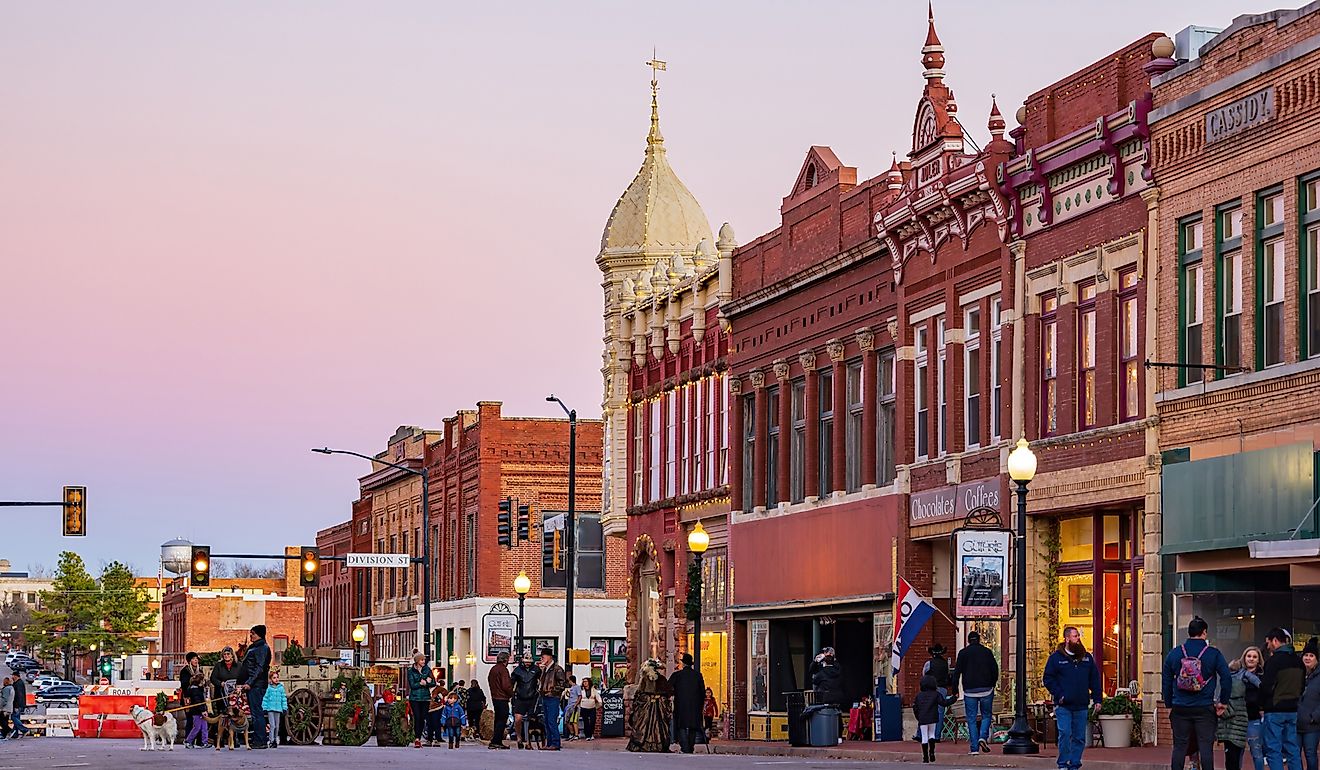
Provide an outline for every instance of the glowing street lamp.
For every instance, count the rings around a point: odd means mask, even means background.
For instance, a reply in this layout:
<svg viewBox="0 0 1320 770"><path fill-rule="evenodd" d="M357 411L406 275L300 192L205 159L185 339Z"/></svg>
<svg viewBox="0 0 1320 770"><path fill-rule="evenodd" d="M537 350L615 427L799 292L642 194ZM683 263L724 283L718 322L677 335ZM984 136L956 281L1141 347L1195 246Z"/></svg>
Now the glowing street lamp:
<svg viewBox="0 0 1320 770"><path fill-rule="evenodd" d="M514 590L518 594L519 600L517 643L518 648L516 654L521 657L524 649L524 642L523 638L524 630L524 606L526 595L531 589L531 582L523 569L514 581Z"/></svg>
<svg viewBox="0 0 1320 770"><path fill-rule="evenodd" d="M1003 747L1003 753L1017 755L1038 754L1039 748L1032 738L1032 733L1026 718L1026 540L1027 488L1037 470L1037 458L1028 446L1027 440L1023 436L1007 457L1008 473L1017 486L1017 514L1015 564L1016 627L1015 632L1017 666L1016 683L1016 707L1014 721Z"/></svg>
<svg viewBox="0 0 1320 770"><path fill-rule="evenodd" d="M358 624L352 631L352 638L356 645L354 649L354 664L356 668L361 668L361 649L366 646L367 634L367 630L366 626L362 624Z"/></svg>

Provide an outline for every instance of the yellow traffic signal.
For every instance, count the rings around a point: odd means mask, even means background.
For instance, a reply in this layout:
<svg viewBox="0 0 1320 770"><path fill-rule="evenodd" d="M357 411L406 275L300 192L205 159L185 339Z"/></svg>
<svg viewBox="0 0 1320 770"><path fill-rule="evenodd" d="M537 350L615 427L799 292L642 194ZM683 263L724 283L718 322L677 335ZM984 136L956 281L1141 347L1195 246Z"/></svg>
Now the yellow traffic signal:
<svg viewBox="0 0 1320 770"><path fill-rule="evenodd" d="M190 564L190 585L197 587L209 586L211 561L209 546L193 546Z"/></svg>
<svg viewBox="0 0 1320 770"><path fill-rule="evenodd" d="M300 566L300 585L304 587L316 586L319 581L319 548L304 545L301 549Z"/></svg>
<svg viewBox="0 0 1320 770"><path fill-rule="evenodd" d="M87 536L85 509L86 486L64 486L63 491L63 504L62 531L64 536Z"/></svg>

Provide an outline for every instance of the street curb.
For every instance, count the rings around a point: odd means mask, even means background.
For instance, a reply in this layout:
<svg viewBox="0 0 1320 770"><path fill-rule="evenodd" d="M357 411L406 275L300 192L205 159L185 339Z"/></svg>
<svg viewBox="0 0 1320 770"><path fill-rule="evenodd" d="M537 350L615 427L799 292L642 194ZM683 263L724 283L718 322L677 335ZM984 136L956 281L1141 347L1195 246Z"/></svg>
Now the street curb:
<svg viewBox="0 0 1320 770"><path fill-rule="evenodd" d="M839 759L857 761L908 762L919 763L919 755L908 752L848 749L804 748L770 744L763 747L735 746L712 744L711 750L715 754L823 759ZM999 754L981 755L955 754L937 759L936 766L970 766L992 768L1013 768L1052 769L1058 767L1052 757L1027 758L1011 758ZM1085 766L1089 770L1167 770L1167 763L1140 763L1128 761L1098 760L1086 759Z"/></svg>

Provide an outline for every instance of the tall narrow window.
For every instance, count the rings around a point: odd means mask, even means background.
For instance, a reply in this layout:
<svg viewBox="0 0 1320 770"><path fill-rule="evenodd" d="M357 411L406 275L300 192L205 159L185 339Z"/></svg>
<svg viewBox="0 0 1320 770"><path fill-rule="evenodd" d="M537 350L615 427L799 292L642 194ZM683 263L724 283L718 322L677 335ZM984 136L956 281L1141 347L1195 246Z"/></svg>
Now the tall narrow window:
<svg viewBox="0 0 1320 770"><path fill-rule="evenodd" d="M1041 427L1043 435L1052 435L1058 431L1057 407L1057 296L1052 296L1041 297L1041 333L1040 338L1041 360L1041 406L1042 412Z"/></svg>
<svg viewBox="0 0 1320 770"><path fill-rule="evenodd" d="M805 431L806 425L805 392L805 379L798 379L791 382L791 400L790 411L792 423L792 431L790 445L790 503L802 502L805 497L805 460L806 442Z"/></svg>
<svg viewBox="0 0 1320 770"><path fill-rule="evenodd" d="M1001 344L1002 334L1002 299L995 295L990 301L991 344L990 367L991 407L990 416L990 424L991 440L997 442L1002 436L1002 348Z"/></svg>
<svg viewBox="0 0 1320 770"><path fill-rule="evenodd" d="M892 349L881 351L877 358L877 381L876 394L878 402L877 406L876 439L876 484L882 486L892 483L895 476L895 449L894 445L895 427L895 355Z"/></svg>
<svg viewBox="0 0 1320 770"><path fill-rule="evenodd" d="M705 489L703 467L705 458L706 426L705 396L707 383L703 380L688 385L691 414L688 448L692 464L692 481L691 492Z"/></svg>
<svg viewBox="0 0 1320 770"><path fill-rule="evenodd" d="M756 423L755 394L747 394L742 397L743 427L743 437L742 476L743 510L750 511L754 505L754 483Z"/></svg>
<svg viewBox="0 0 1320 770"><path fill-rule="evenodd" d="M924 325L915 329L915 367L914 397L915 407L914 445L917 459L926 459L929 455L929 377L928 328Z"/></svg>
<svg viewBox="0 0 1320 770"><path fill-rule="evenodd" d="M678 405L677 392L672 390L664 393L664 401L666 410L665 483L662 497L669 497L677 494L676 475L677 444L678 434Z"/></svg>
<svg viewBox="0 0 1320 770"><path fill-rule="evenodd" d="M1179 225L1180 276L1180 312L1181 322L1180 349L1182 362L1191 366L1180 369L1180 378L1183 384L1202 382L1204 372L1198 367L1203 363L1202 350L1203 298L1203 275L1201 262L1202 248L1202 223L1199 218L1194 221L1184 221Z"/></svg>
<svg viewBox="0 0 1320 770"><path fill-rule="evenodd" d="M964 308L964 399L965 445L969 450L980 447L981 427L981 311L979 302Z"/></svg>
<svg viewBox="0 0 1320 770"><path fill-rule="evenodd" d="M1302 312L1304 316L1302 340L1306 347L1305 355L1309 357L1320 355L1320 176L1303 180L1299 196L1302 221L1302 225L1305 229L1302 237L1300 265L1303 273L1301 279L1304 294Z"/></svg>
<svg viewBox="0 0 1320 770"><path fill-rule="evenodd" d="M728 459L729 445L736 437L731 438L730 433L731 418L729 382L728 377L722 376L717 379L716 387L720 395L719 407L716 416L716 423L719 427L720 433L718 468L718 484L723 485L728 484Z"/></svg>
<svg viewBox="0 0 1320 770"><path fill-rule="evenodd" d="M862 362L858 360L847 363L846 370L846 385L847 417L845 441L846 448L845 463L845 480L847 492L860 490L862 483L863 406L863 375Z"/></svg>
<svg viewBox="0 0 1320 770"><path fill-rule="evenodd" d="M939 317L936 322L936 338L935 342L938 352L936 378L938 417L938 451L941 456L947 452L948 440L948 423L946 367L945 321L943 317Z"/></svg>
<svg viewBox="0 0 1320 770"><path fill-rule="evenodd" d="M1285 274L1283 229L1284 221L1284 204L1282 192L1272 191L1258 195L1257 215L1258 223L1257 239L1258 247L1257 266L1261 300L1261 316L1258 327L1258 344L1261 350L1260 363L1263 368L1284 362L1284 320Z"/></svg>
<svg viewBox="0 0 1320 770"><path fill-rule="evenodd" d="M816 494L822 499L828 498L831 494L833 458L832 450L833 444L833 394L832 373L826 369L819 373L818 392L818 467L819 487Z"/></svg>
<svg viewBox="0 0 1320 770"><path fill-rule="evenodd" d="M1216 244L1218 256L1216 279L1219 316L1217 346L1217 363L1232 368L1241 367L1241 330L1243 294L1242 287L1241 237L1242 233L1242 208L1235 202L1216 210Z"/></svg>
<svg viewBox="0 0 1320 770"><path fill-rule="evenodd" d="M692 432L688 429L690 409L688 400L690 393L689 385L685 384L675 389L674 393L677 403L678 443L678 483L673 492L686 494L691 491L690 484L690 452L693 445L692 440Z"/></svg>
<svg viewBox="0 0 1320 770"><path fill-rule="evenodd" d="M716 487L716 448L719 442L719 423L717 419L717 413L716 404L721 395L719 391L720 381L718 377L713 377L700 385L705 395L705 422L704 433L706 437L704 447L704 485L707 490Z"/></svg>
<svg viewBox="0 0 1320 770"><path fill-rule="evenodd" d="M768 418L768 427L765 476L766 484L766 507L771 508L777 505L779 501L778 490L778 461L780 453L780 416L779 412L780 404L780 389L776 386L767 389Z"/></svg>
<svg viewBox="0 0 1320 770"><path fill-rule="evenodd" d="M633 505L641 505L644 501L646 456L645 455L646 441L645 403L640 403L632 406L633 428L633 455L632 459Z"/></svg>
<svg viewBox="0 0 1320 770"><path fill-rule="evenodd" d="M661 434L661 414L663 401L658 399L648 404L649 420L648 454L647 461L649 472L649 485L647 501L652 502L661 499L661 475L663 459L660 452Z"/></svg>
<svg viewBox="0 0 1320 770"><path fill-rule="evenodd" d="M1077 351L1079 408L1078 414L1080 427L1087 428L1095 426L1097 421L1096 398L1096 286L1094 281L1078 286L1078 347Z"/></svg>
<svg viewBox="0 0 1320 770"><path fill-rule="evenodd" d="M1120 415L1122 420L1133 420L1139 415L1141 395L1138 383L1138 311L1137 276L1135 269L1120 272L1119 281L1120 348L1120 370L1119 393Z"/></svg>

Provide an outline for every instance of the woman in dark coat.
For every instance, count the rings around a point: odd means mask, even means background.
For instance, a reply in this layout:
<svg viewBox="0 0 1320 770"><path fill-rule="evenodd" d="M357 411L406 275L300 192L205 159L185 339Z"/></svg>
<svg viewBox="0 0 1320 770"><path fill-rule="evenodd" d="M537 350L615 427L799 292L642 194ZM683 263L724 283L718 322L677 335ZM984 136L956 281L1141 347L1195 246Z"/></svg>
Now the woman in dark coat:
<svg viewBox="0 0 1320 770"><path fill-rule="evenodd" d="M466 711L468 718L468 724L471 728L473 735L481 738L481 718L486 709L487 703L487 698L478 680L473 679L470 686L467 690Z"/></svg>
<svg viewBox="0 0 1320 770"><path fill-rule="evenodd" d="M224 708L224 699L231 695L237 687L241 667L232 647L226 646L221 653L221 661L212 668L210 675L210 680L212 687L212 713L220 713Z"/></svg>

